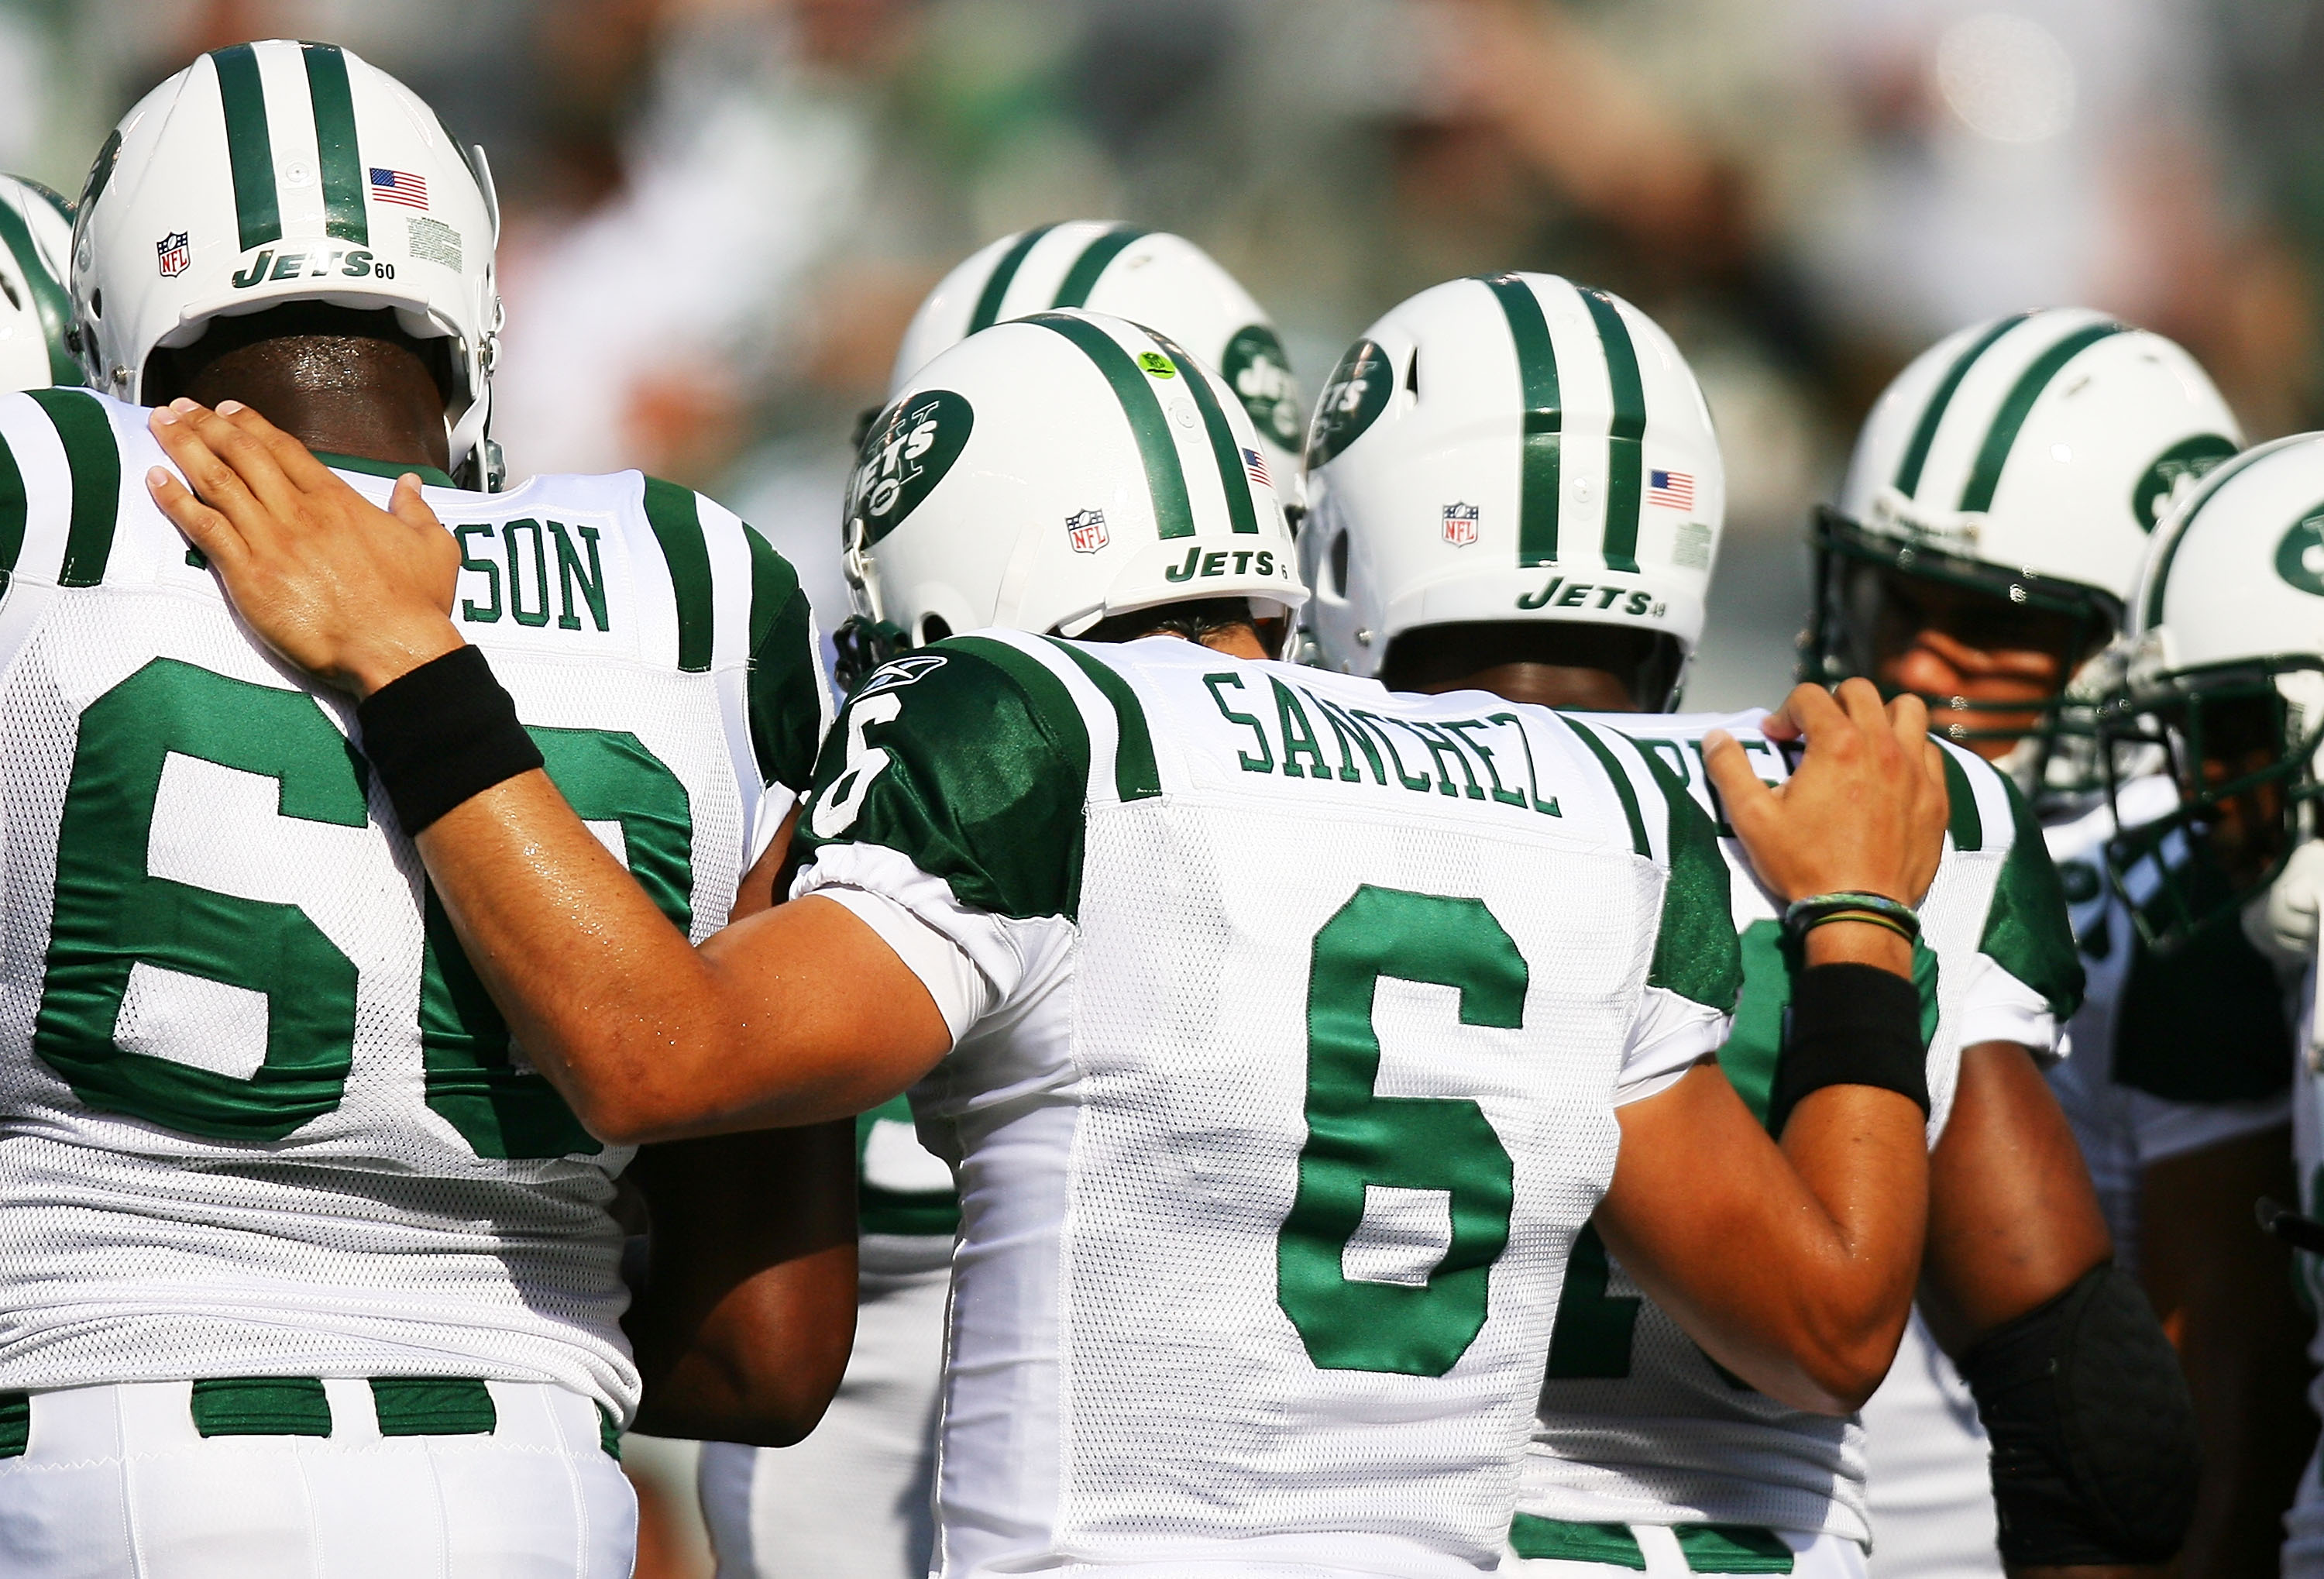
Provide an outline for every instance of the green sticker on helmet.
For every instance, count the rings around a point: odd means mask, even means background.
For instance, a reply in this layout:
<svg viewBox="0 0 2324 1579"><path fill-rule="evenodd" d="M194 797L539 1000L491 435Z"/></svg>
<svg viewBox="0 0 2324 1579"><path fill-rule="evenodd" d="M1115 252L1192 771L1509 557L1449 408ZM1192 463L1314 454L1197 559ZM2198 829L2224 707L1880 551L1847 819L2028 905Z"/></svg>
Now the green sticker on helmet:
<svg viewBox="0 0 2324 1579"><path fill-rule="evenodd" d="M900 524L946 474L966 444L973 425L973 408L964 397L949 391L921 391L889 409L875 421L862 448L850 494L850 512L863 519L869 541L876 543Z"/></svg>
<svg viewBox="0 0 2324 1579"><path fill-rule="evenodd" d="M1261 435L1287 450L1297 448L1302 417L1288 358L1274 329L1256 323L1240 330L1228 342L1222 356L1222 372Z"/></svg>
<svg viewBox="0 0 2324 1579"><path fill-rule="evenodd" d="M1376 343L1365 338L1351 346L1335 368L1321 396L1308 439L1306 465L1311 469L1326 465L1364 432L1385 409L1395 381L1388 356Z"/></svg>
<svg viewBox="0 0 2324 1579"><path fill-rule="evenodd" d="M2291 528L2280 542L2273 559L2276 571L2287 584L2302 592L2324 598L2324 505L2319 505Z"/></svg>
<svg viewBox="0 0 2324 1579"><path fill-rule="evenodd" d="M2180 497L2215 467L2238 452L2238 447L2227 437L2217 434L2199 434L2178 442L2159 455L2143 473L2133 492L2132 512L2141 529L2151 534Z"/></svg>

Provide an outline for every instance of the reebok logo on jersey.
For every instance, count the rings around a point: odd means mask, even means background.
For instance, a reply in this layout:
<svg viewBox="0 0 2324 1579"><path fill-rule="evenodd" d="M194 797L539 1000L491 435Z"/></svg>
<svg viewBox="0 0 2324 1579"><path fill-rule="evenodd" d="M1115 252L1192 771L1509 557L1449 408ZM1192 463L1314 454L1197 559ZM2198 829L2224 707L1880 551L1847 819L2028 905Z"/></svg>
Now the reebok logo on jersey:
<svg viewBox="0 0 2324 1579"><path fill-rule="evenodd" d="M864 697L881 691L896 689L911 685L945 664L947 660L945 654L918 654L896 659L874 671L851 700L859 701Z"/></svg>

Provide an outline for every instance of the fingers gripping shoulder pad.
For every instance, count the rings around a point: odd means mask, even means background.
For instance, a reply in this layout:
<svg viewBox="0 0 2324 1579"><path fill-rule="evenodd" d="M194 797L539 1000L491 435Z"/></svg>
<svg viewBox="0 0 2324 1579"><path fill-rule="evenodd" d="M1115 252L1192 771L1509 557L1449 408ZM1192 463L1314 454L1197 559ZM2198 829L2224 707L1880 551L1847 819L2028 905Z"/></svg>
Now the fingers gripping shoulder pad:
<svg viewBox="0 0 2324 1579"><path fill-rule="evenodd" d="M2178 1552L2193 1510L2199 1466L2191 1404L2174 1352L2136 1280L2108 1264L2091 1270L2061 1295L1990 1334L1964 1356L1960 1367L1992 1443L1992 1472L2004 1562L2015 1566L2135 1564L2164 1561Z"/></svg>

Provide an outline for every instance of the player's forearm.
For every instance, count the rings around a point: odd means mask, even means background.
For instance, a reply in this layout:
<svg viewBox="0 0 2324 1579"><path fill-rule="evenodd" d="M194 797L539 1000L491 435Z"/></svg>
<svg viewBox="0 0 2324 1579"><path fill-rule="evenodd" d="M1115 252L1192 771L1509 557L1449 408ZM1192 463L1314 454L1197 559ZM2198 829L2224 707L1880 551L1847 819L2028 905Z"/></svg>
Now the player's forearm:
<svg viewBox="0 0 2324 1579"><path fill-rule="evenodd" d="M1797 1105L1779 1150L1714 1065L1703 1064L1668 1091L1619 1110L1624 1148L1595 1222L1625 1270L1717 1361L1766 1394L1811 1412L1848 1413L1879 1383L1904 1328L1920 1257L1925 1182L1919 1107L1897 1094L1862 1086L1834 1086L1812 1094Z"/></svg>
<svg viewBox="0 0 2324 1579"><path fill-rule="evenodd" d="M2113 1253L2109 1235L2079 1149L2055 1099L2025 1048L1997 1040L1965 1048L1950 1117L1931 1159L1930 1215L1922 1296L1923 1309L1940 1344L1957 1358L1983 1336L2061 1294Z"/></svg>
<svg viewBox="0 0 2324 1579"><path fill-rule="evenodd" d="M733 1029L717 974L575 815L544 773L537 771L504 781L454 808L420 834L418 847L468 956L529 1055L592 1132L618 1144L710 1131L675 1119L722 1109L717 1070L734 1068Z"/></svg>

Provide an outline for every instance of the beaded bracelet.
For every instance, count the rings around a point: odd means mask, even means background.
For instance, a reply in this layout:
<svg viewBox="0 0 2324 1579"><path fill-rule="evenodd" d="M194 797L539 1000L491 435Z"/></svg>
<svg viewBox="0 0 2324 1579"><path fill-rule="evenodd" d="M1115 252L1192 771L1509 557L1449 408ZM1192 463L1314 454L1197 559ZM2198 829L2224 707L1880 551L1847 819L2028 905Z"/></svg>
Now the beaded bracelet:
<svg viewBox="0 0 2324 1579"><path fill-rule="evenodd" d="M1783 914L1782 929L1785 943L1797 946L1814 928L1839 920L1861 921L1884 927L1910 943L1918 941L1922 929L1920 919L1914 908L1877 893L1846 891L1805 897L1791 903Z"/></svg>

